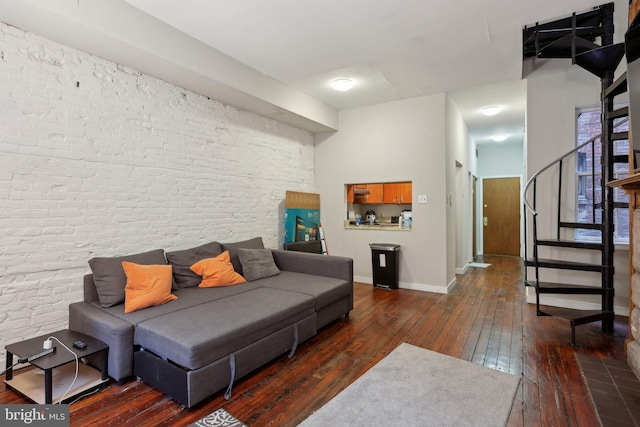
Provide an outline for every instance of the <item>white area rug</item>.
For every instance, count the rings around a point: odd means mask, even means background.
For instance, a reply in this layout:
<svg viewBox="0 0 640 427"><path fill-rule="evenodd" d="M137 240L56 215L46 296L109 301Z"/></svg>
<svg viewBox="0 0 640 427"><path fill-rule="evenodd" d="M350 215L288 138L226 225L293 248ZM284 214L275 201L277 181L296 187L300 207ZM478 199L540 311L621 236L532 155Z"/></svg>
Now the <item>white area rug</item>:
<svg viewBox="0 0 640 427"><path fill-rule="evenodd" d="M505 426L521 377L479 366L469 362L403 343L367 372L303 422L300 427L353 426L476 426Z"/></svg>
<svg viewBox="0 0 640 427"><path fill-rule="evenodd" d="M486 268L490 266L491 266L491 264L483 263L479 263L473 262L468 264L470 265L468 266L473 267L482 268Z"/></svg>

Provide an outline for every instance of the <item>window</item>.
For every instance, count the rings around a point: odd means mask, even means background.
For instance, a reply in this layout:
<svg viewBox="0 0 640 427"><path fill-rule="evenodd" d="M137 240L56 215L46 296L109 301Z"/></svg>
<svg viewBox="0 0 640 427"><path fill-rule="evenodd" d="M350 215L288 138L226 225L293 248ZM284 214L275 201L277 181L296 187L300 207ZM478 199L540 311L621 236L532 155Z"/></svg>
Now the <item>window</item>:
<svg viewBox="0 0 640 427"><path fill-rule="evenodd" d="M578 151L576 160L577 188L577 222L592 223L601 223L602 212L600 208L602 197L601 143L599 137L594 142L585 146ZM614 242L619 243L628 243L629 235L629 222L628 197L620 188L614 188ZM577 117L577 145L580 145L595 137L601 133L601 126L600 111L595 109L578 110ZM600 232L593 230L582 230L576 229L575 234L576 240L601 240ZM614 163L614 179L622 178L628 175L628 162ZM614 155L628 155L629 151L628 140L614 141ZM628 131L628 122L623 119L614 120L615 132L623 132Z"/></svg>
<svg viewBox="0 0 640 427"><path fill-rule="evenodd" d="M587 153L583 152L578 152L577 155L578 191L577 190L578 198L578 203L585 204L587 199L587 183L588 175L586 174L587 170Z"/></svg>

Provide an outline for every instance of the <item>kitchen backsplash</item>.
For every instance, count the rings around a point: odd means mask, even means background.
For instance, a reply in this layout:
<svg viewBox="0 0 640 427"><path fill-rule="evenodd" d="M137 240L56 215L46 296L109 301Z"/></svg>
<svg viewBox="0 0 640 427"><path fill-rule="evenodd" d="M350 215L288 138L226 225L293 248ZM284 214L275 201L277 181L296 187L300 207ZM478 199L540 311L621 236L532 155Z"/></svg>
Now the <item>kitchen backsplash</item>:
<svg viewBox="0 0 640 427"><path fill-rule="evenodd" d="M361 205L362 204L347 203L348 209L347 211L349 216L347 219L354 220L355 216L359 214L362 218L365 218L365 213L370 210L374 211L376 216L376 220L380 222L390 222L391 216L399 216L404 209L412 210L412 204L402 204L400 205L384 204L375 205L377 204Z"/></svg>

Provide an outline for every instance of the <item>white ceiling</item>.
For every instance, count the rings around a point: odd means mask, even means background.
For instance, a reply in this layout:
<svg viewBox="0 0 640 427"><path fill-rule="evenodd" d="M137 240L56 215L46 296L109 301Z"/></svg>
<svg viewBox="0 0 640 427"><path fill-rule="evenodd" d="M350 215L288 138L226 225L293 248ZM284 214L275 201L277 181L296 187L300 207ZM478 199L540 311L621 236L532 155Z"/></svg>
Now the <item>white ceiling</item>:
<svg viewBox="0 0 640 427"><path fill-rule="evenodd" d="M568 15L606 2L602 0L479 0L461 1L391 0L325 0L318 2L294 0L237 0L223 3L207 0L125 0L130 4L259 71L308 94L339 110L455 90L454 99L462 111L471 135L479 143L487 142L491 133L505 133L512 136L507 142L522 142L524 124L526 86L517 82L522 76L522 51L521 32L523 26ZM333 78L351 78L356 85L350 92L337 92L329 87ZM489 104L505 105L505 113L490 119L478 114L479 107Z"/></svg>
<svg viewBox="0 0 640 427"><path fill-rule="evenodd" d="M493 132L519 134L514 141L521 141L525 114L525 86L522 81L522 26L566 16L602 4L606 0L465 0L459 1L393 0L235 0L225 2L206 0L0 0L0 20L156 76L236 106L314 131L337 128L336 111L443 92L449 92L461 111L473 138L481 144ZM349 92L335 92L329 85L332 79L346 76L356 83ZM488 104L504 105L506 112L490 119L479 115L479 107ZM616 0L618 22L625 22L627 1Z"/></svg>

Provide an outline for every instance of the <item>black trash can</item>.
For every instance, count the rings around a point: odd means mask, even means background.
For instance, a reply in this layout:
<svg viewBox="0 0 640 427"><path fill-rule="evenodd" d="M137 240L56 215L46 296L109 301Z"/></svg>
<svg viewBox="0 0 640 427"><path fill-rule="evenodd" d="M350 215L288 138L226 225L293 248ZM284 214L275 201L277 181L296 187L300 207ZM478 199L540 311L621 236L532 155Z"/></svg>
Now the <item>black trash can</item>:
<svg viewBox="0 0 640 427"><path fill-rule="evenodd" d="M384 243L370 243L372 258L373 280L373 287L391 289L398 289L399 265L399 253L400 245Z"/></svg>

